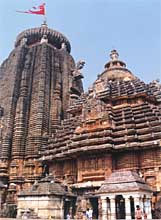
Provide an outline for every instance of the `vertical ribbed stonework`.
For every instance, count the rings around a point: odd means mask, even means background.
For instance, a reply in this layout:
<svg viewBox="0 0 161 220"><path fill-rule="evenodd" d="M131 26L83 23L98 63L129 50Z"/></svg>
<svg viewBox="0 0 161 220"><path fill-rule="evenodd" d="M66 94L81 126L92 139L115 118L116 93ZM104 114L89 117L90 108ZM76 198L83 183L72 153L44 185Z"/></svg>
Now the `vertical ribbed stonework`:
<svg viewBox="0 0 161 220"><path fill-rule="evenodd" d="M47 111L49 103L49 96L50 77L50 73L47 69L48 63L47 64L48 59L47 54L48 48L46 44L42 44L42 45L37 46L37 50L33 76L32 89L31 101L30 108L29 127L28 130L28 137L26 149L26 156L36 157L38 154L38 149L41 144L42 140L42 137L45 131L45 127L48 127L46 117L47 116L49 111ZM49 84L48 86L45 85Z"/></svg>
<svg viewBox="0 0 161 220"><path fill-rule="evenodd" d="M29 89L29 83L31 82L32 74L30 74L31 70L30 71L33 55L31 49L27 51L27 55L25 57L24 64L24 68L22 72L21 83L19 91L19 97L17 102L15 118L14 125L14 130L12 148L12 158L23 158L25 155L25 145L26 141L27 121L27 114L29 109L28 105Z"/></svg>
<svg viewBox="0 0 161 220"><path fill-rule="evenodd" d="M66 111L69 105L70 90L70 86L71 70L71 66L69 66L70 62L69 64L69 57L66 51L63 52L61 67L62 69L62 103L63 115L63 119L67 118L67 113ZM68 91L67 89L68 87Z"/></svg>
<svg viewBox="0 0 161 220"><path fill-rule="evenodd" d="M52 50L51 53L51 58L52 56L51 63L51 82L50 99L50 133L53 133L57 127L59 124L60 126L61 109L62 109L61 104L61 77L62 79L60 68L60 61L59 52L55 50L56 51Z"/></svg>
<svg viewBox="0 0 161 220"><path fill-rule="evenodd" d="M12 52L7 60L5 60L1 67L0 76L0 102L3 109L3 120L1 124L2 130L1 150L0 151L1 152L0 159L0 177L2 180L8 176L8 166L12 147L12 143L14 124L14 118L16 113L16 109L17 101L19 94L20 83L23 66L23 63L26 52L26 50L25 46L20 46L16 48L15 48Z"/></svg>
<svg viewBox="0 0 161 220"><path fill-rule="evenodd" d="M3 137L2 146L1 157L3 158L7 158L10 156L12 139L14 123L15 112L16 108L17 101L19 94L19 90L21 77L23 65L23 62L26 51L26 48L24 47L18 47L14 54L16 57L14 63L16 65L12 65L12 60L10 65L9 63L9 59L8 62L8 71L6 71L6 76L8 73L8 77L7 79L11 82L5 82L6 88L6 89L1 91L2 93L2 99L4 94L5 97L4 98L6 102L5 104L7 104L7 109L5 105L4 109L4 113L7 114L6 120L7 126L5 130L5 133ZM9 71L10 67L12 69L11 72ZM11 93L9 94L5 94L5 92L7 93ZM2 102L2 107L3 105L3 100ZM8 98L8 102L7 100Z"/></svg>
<svg viewBox="0 0 161 220"><path fill-rule="evenodd" d="M34 157L38 157L38 152L42 145L46 144L47 138L50 135L54 132L60 124L61 120L66 117L66 113L69 103L69 94L71 82L71 62L68 60L70 56L67 51L54 48L45 43L36 46L37 51L33 59L35 59L35 64L33 70L32 92L31 94L30 109L28 127L28 133L26 149L26 158Z"/></svg>

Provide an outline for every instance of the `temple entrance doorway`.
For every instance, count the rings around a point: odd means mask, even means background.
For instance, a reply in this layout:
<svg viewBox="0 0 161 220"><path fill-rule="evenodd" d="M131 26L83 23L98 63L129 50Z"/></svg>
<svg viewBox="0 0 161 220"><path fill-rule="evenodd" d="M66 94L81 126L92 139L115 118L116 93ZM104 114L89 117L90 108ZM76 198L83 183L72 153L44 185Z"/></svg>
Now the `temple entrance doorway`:
<svg viewBox="0 0 161 220"><path fill-rule="evenodd" d="M98 198L97 197L93 197L91 198L90 199L90 203L92 207L93 213L93 219L98 219L99 214L98 207Z"/></svg>
<svg viewBox="0 0 161 220"><path fill-rule="evenodd" d="M64 201L64 219L67 219L67 214L71 214L70 215L72 219L75 215L76 213L76 198L72 197L74 198L65 198Z"/></svg>
<svg viewBox="0 0 161 220"><path fill-rule="evenodd" d="M116 201L116 219L125 219L126 216L125 211L125 200L122 195L117 195L116 198L115 203Z"/></svg>

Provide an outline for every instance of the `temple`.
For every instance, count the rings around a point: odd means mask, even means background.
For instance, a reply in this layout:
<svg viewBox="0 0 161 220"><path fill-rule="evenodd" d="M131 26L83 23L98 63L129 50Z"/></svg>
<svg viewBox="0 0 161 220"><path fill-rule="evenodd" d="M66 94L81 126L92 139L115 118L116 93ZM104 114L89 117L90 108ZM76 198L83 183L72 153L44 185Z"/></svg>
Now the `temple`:
<svg viewBox="0 0 161 220"><path fill-rule="evenodd" d="M69 213L74 219L82 219L87 209L93 209L93 218L105 220L111 219L134 219L136 206L139 205L145 211L149 218L156 218L159 212L157 208L160 201L161 179L161 85L157 79L148 84L144 83L129 70L124 62L119 59L119 53L113 49L110 54L110 60L105 64L104 69L98 76L87 92L84 92L82 80L83 76L82 71L85 61L81 60L76 63L70 54L71 48L69 40L62 34L49 28L45 23L41 27L29 29L19 34L16 40L14 48L7 59L3 62L0 68L0 216L5 217L21 217L26 214L31 217L65 219Z"/></svg>

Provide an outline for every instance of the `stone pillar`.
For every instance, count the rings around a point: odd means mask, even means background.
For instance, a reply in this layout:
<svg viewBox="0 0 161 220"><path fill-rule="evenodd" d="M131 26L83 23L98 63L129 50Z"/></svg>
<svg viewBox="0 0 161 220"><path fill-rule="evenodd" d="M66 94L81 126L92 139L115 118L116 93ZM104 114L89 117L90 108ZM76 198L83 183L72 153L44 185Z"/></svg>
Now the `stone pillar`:
<svg viewBox="0 0 161 220"><path fill-rule="evenodd" d="M79 196L77 198L76 207L77 205L76 214L76 219L83 219L84 213L82 212L85 212L87 208L87 206L88 206L89 209L89 205L86 204L89 202L84 198L85 197Z"/></svg>
<svg viewBox="0 0 161 220"><path fill-rule="evenodd" d="M115 197L110 197L110 201L111 211L111 220L116 220L116 210Z"/></svg>
<svg viewBox="0 0 161 220"><path fill-rule="evenodd" d="M143 212L144 208L144 196L140 197L140 207Z"/></svg>
<svg viewBox="0 0 161 220"><path fill-rule="evenodd" d="M60 210L57 210L59 214L58 213L59 217L62 219L64 219L65 218L64 213L64 207L65 203L63 199L61 199L60 202ZM59 213L59 212L60 212L61 213Z"/></svg>
<svg viewBox="0 0 161 220"><path fill-rule="evenodd" d="M140 198L138 197L134 197L134 206L136 210L136 206L139 205L140 206L141 205L140 202Z"/></svg>
<svg viewBox="0 0 161 220"><path fill-rule="evenodd" d="M2 209L2 192L0 192L0 212Z"/></svg>
<svg viewBox="0 0 161 220"><path fill-rule="evenodd" d="M130 200L129 196L124 196L125 200L125 209L126 219L131 219L131 207Z"/></svg>
<svg viewBox="0 0 161 220"><path fill-rule="evenodd" d="M90 208L89 207L90 202L89 199L82 198L81 203L83 213L84 212L86 212L87 208ZM88 207L87 207L87 206L88 206Z"/></svg>
<svg viewBox="0 0 161 220"><path fill-rule="evenodd" d="M102 211L102 215L100 216L102 216L101 220L107 220L107 213L108 215L107 208L107 198L105 197L101 197L102 210L100 211Z"/></svg>
<svg viewBox="0 0 161 220"><path fill-rule="evenodd" d="M100 196L98 199L98 208L99 212L98 215L98 219L102 220L101 219L102 217L102 201Z"/></svg>

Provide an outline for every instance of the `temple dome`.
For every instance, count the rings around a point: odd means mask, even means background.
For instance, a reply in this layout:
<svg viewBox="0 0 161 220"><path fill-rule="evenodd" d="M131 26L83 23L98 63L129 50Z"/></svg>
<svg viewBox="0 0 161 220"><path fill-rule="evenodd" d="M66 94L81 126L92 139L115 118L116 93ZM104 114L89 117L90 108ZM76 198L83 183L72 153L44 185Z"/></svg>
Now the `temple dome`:
<svg viewBox="0 0 161 220"><path fill-rule="evenodd" d="M25 39L26 39L27 43L29 46L34 44L40 42L43 36L47 36L48 40L48 43L59 49L60 49L63 43L64 43L66 47L68 52L70 53L71 49L71 47L70 43L66 37L62 34L59 32L49 28L48 27L46 24L42 24L41 27L34 28L28 29L24 31L18 35L15 43L15 47L19 46L20 45L22 40Z"/></svg>
<svg viewBox="0 0 161 220"><path fill-rule="evenodd" d="M110 56L111 60L109 62L105 64L105 69L101 75L100 74L101 78L111 80L122 80L126 81L135 79L136 77L126 68L126 64L122 61L119 60L119 55L117 51L116 50L112 50L110 54Z"/></svg>

